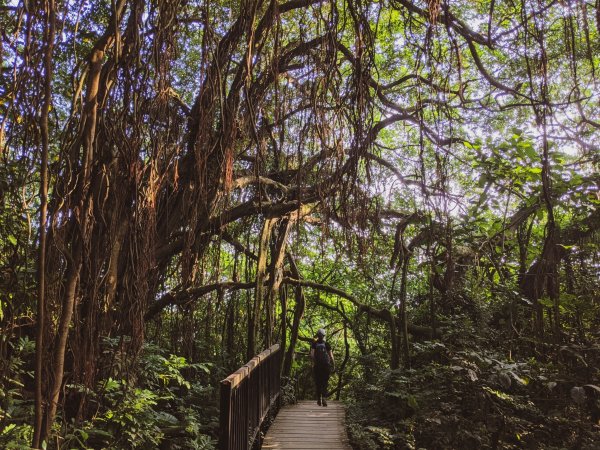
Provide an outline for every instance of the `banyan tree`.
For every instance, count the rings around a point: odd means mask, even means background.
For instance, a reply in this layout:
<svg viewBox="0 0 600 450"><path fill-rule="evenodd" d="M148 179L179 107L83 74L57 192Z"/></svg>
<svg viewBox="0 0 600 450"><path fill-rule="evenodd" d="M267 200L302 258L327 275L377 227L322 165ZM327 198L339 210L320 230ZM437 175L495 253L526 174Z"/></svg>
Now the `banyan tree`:
<svg viewBox="0 0 600 450"><path fill-rule="evenodd" d="M588 195L598 184L598 65L600 10L597 2L524 0L503 2L384 0L377 2L334 0L126 0L99 1L27 0L0 2L1 47L0 128L4 208L15 208L15 223L30 222L14 236L38 253L18 256L33 266L28 294L0 319L6 324L26 310L33 311L25 325L36 332L34 448L51 435L56 419L81 421L94 413L88 393L107 373L115 360L101 348L103 339L117 337L119 350L134 360L145 341L149 325L159 328L165 312L188 311L210 294L204 314L221 310L222 348L232 352L241 339L247 357L279 340L289 345L285 365L289 369L305 304L303 289L320 289L349 300L359 313L390 328L393 368L408 358L408 332L436 334L434 303L431 328L411 326L406 317L407 270L417 251L438 252L425 272L440 302L450 301L463 281L460 265L501 244L505 231L518 232L521 251L520 290L533 305L532 322L536 335L560 334L558 267L574 244L593 237L600 225L597 209L581 207L576 218L561 228L555 207L563 196ZM294 254L301 228L307 225L344 237L357 253L368 230L383 232L395 242L390 264L394 282L388 307L375 309L342 289L301 279ZM492 158L509 148L483 146L481 136L508 137L539 166L529 174L537 189L512 197L518 204L494 237L467 250L454 247L454 224L459 218L457 178L475 167L481 172L480 187L502 194L520 187L495 184L491 172L501 170ZM583 176L576 186L555 181L551 146L562 146L579 152ZM545 232L539 248L528 250L531 220L543 211ZM388 200L397 195L413 205L403 210L390 208ZM202 325L183 322L190 335L202 334ZM519 133L502 128L508 121L525 123ZM223 269L220 248L227 248L233 262ZM548 297L553 304L545 316L541 299ZM2 265L9 265L9 251L4 249ZM19 226L4 222L7 234Z"/></svg>

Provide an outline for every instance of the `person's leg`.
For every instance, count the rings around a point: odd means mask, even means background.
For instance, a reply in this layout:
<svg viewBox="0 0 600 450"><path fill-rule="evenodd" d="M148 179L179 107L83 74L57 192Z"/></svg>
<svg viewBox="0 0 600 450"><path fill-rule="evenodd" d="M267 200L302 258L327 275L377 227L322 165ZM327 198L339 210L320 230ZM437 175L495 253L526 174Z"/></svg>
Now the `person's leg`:
<svg viewBox="0 0 600 450"><path fill-rule="evenodd" d="M314 378L316 391L317 403L320 407L322 401L321 399L322 395L319 371L315 368L314 367L313 372Z"/></svg>
<svg viewBox="0 0 600 450"><path fill-rule="evenodd" d="M330 375L330 372L328 368L326 371L325 369L323 374L322 393L322 404L323 406L327 406L328 389L328 383Z"/></svg>
<svg viewBox="0 0 600 450"><path fill-rule="evenodd" d="M318 402L319 405L327 406L326 402L328 393L327 394L327 389L329 374L329 370L326 368L319 368L315 370L315 382L317 394Z"/></svg>
<svg viewBox="0 0 600 450"><path fill-rule="evenodd" d="M329 375L329 371L325 368L319 368L316 372L316 380L317 390L319 397L321 401L319 404L326 406L327 391L327 382Z"/></svg>

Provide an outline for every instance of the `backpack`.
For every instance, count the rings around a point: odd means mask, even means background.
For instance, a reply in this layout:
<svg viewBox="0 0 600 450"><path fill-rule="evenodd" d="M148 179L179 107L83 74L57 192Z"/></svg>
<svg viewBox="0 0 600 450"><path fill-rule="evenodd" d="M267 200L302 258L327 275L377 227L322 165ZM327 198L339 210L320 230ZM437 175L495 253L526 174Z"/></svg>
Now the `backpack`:
<svg viewBox="0 0 600 450"><path fill-rule="evenodd" d="M330 364L330 360L325 341L316 341L314 350L315 367L328 367Z"/></svg>

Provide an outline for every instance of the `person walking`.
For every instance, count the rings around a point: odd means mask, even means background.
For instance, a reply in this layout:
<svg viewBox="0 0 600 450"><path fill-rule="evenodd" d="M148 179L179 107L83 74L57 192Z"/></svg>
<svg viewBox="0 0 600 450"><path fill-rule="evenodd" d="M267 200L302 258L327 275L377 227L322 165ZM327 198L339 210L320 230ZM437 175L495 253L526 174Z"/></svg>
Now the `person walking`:
<svg viewBox="0 0 600 450"><path fill-rule="evenodd" d="M314 375L316 388L317 402L319 406L327 407L328 385L329 377L335 366L334 359L330 344L325 341L325 330L322 328L317 331L316 337L311 346L310 354Z"/></svg>

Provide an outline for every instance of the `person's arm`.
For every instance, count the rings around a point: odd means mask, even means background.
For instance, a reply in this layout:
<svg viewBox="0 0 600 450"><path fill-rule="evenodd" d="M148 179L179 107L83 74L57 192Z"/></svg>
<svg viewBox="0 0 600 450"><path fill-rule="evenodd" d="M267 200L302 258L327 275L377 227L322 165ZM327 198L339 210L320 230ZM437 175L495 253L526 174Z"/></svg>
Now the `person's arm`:
<svg viewBox="0 0 600 450"><path fill-rule="evenodd" d="M330 347L328 354L331 362L331 369L334 370L335 368L335 362L332 350Z"/></svg>
<svg viewBox="0 0 600 450"><path fill-rule="evenodd" d="M311 366L314 367L314 347L312 344L311 347L310 351L309 356L311 360Z"/></svg>

